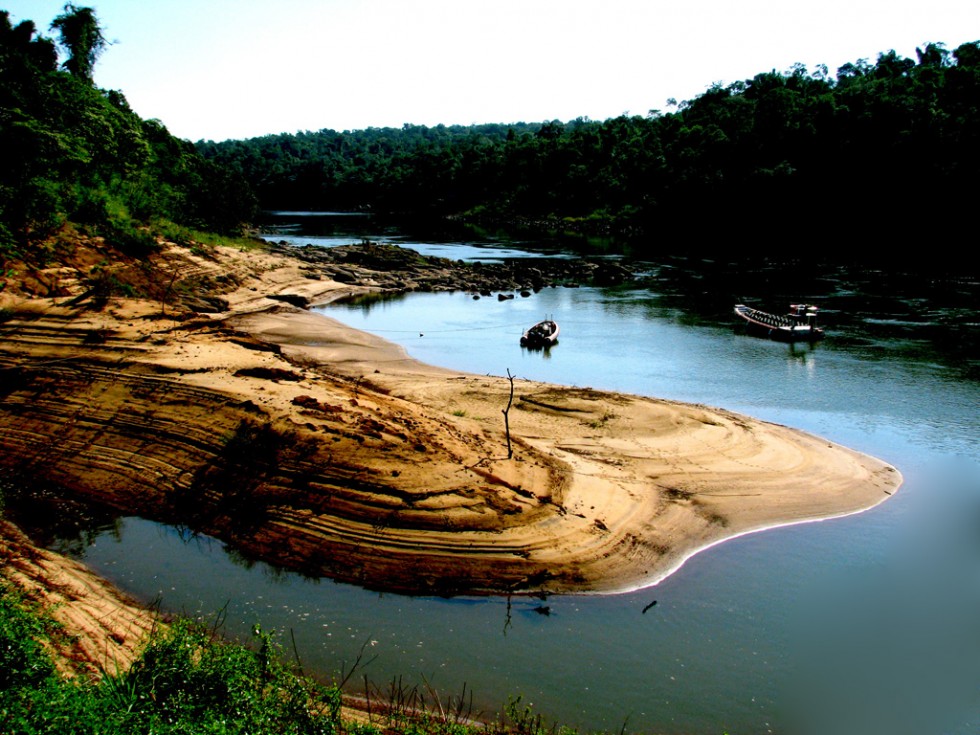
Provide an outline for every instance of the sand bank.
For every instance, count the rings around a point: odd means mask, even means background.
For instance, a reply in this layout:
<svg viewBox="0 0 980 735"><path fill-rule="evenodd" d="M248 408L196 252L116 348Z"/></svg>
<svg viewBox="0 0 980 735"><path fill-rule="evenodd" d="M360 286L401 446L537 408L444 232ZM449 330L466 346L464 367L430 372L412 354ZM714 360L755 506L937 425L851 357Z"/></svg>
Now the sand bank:
<svg viewBox="0 0 980 735"><path fill-rule="evenodd" d="M160 268L224 282L219 310L190 317L149 299L113 298L101 309L64 297L8 300L0 358L6 379L0 421L5 437L0 463L10 471L49 478L85 498L109 504L122 512L187 523L270 562L379 589L438 594L589 593L621 591L655 583L696 552L725 539L764 528L859 512L887 499L902 483L894 467L819 437L717 408L517 380L509 418L513 455L508 457L503 415L512 387L507 377L463 374L413 361L398 347L288 302L321 303L372 288L369 272L361 285L318 278L315 269L281 255L219 249L207 260L172 247Z"/></svg>

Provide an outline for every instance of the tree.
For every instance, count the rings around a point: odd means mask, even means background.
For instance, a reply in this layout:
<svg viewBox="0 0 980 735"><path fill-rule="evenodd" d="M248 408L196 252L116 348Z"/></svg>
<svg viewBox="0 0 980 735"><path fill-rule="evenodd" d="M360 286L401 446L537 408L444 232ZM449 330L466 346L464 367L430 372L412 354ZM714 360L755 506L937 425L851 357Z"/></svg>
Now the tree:
<svg viewBox="0 0 980 735"><path fill-rule="evenodd" d="M94 64L108 43L102 33L94 9L87 7L77 7L69 2L64 7L64 13L53 20L50 27L60 33L61 45L67 49L69 56L62 66L74 76L91 84Z"/></svg>
<svg viewBox="0 0 980 735"><path fill-rule="evenodd" d="M0 11L0 78L5 86L12 84L23 84L33 73L49 71L54 71L57 67L57 52L52 41L35 37L36 27L33 21L27 20L23 21L15 27L11 26L8 11Z"/></svg>

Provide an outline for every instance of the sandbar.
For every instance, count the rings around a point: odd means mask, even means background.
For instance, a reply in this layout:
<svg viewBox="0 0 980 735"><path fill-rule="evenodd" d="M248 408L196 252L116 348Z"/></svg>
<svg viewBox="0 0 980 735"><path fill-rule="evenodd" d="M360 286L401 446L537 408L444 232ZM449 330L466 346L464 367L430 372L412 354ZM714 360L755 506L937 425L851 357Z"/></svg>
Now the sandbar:
<svg viewBox="0 0 980 735"><path fill-rule="evenodd" d="M417 362L400 348L294 303L319 304L376 289L368 272L359 284L320 278L312 267L280 254L216 248L205 258L171 245L157 257L161 283L173 272L223 285L214 311L185 312L154 298L115 295L97 309L85 299L78 275L62 268L56 294L46 298L4 292L0 366L5 375L0 423L4 436L0 465L11 473L48 480L87 500L218 536L247 555L311 574L390 591L445 595L615 593L656 584L696 552L747 532L861 512L887 499L902 485L901 473L883 461L802 431L713 407L487 375L473 375Z"/></svg>

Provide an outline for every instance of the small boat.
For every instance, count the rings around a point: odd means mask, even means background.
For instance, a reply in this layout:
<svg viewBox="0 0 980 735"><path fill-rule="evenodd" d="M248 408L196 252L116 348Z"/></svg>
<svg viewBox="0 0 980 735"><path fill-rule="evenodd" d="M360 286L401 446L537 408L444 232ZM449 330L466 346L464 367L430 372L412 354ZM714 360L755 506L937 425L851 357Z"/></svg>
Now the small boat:
<svg viewBox="0 0 980 735"><path fill-rule="evenodd" d="M536 348L549 347L557 343L557 339L559 334L559 326L554 320L546 319L536 324L525 331L520 339L521 346L532 348Z"/></svg>
<svg viewBox="0 0 980 735"><path fill-rule="evenodd" d="M745 320L753 333L775 340L788 342L803 341L816 341L824 338L824 330L816 326L818 307L807 304L792 304L787 315L775 315L755 309L743 304L737 304L734 308L735 314Z"/></svg>

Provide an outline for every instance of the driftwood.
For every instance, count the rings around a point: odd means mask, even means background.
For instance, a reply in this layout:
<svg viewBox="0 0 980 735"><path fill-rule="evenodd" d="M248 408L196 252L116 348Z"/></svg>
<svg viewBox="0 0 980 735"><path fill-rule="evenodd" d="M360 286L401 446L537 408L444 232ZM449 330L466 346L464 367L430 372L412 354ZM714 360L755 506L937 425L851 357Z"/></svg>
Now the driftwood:
<svg viewBox="0 0 980 735"><path fill-rule="evenodd" d="M507 458L512 459L512 449L509 425L509 411L512 405L514 396L514 378L508 367L507 371L507 375L510 385L509 399L506 408L502 410L504 417L507 448Z"/></svg>

